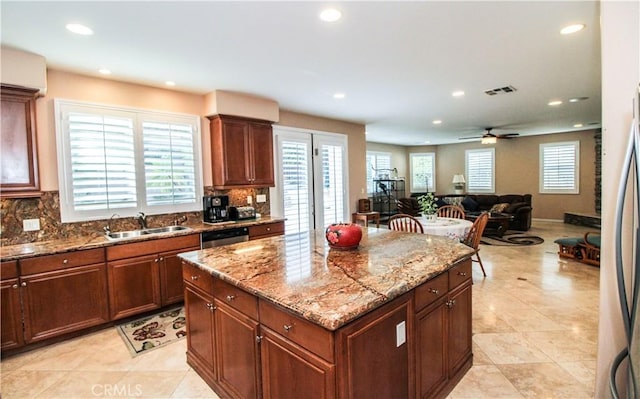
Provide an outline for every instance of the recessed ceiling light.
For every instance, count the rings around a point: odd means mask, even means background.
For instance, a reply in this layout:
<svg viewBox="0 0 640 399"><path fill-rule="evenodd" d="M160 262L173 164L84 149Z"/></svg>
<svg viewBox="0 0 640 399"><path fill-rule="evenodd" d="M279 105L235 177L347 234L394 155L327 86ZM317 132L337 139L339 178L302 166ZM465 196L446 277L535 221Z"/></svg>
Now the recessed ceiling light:
<svg viewBox="0 0 640 399"><path fill-rule="evenodd" d="M436 125L438 125L442 123L442 120L433 120L432 123Z"/></svg>
<svg viewBox="0 0 640 399"><path fill-rule="evenodd" d="M424 144L430 144L431 142L427 140L428 141L424 141Z"/></svg>
<svg viewBox="0 0 640 399"><path fill-rule="evenodd" d="M97 71L101 74L106 75L110 75L112 73L109 69L105 68L101 68Z"/></svg>
<svg viewBox="0 0 640 399"><path fill-rule="evenodd" d="M573 127L578 128L584 127L583 126L583 124L579 123L575 124L574 123Z"/></svg>
<svg viewBox="0 0 640 399"><path fill-rule="evenodd" d="M177 84L173 81L167 81L164 83L168 86L174 86Z"/></svg>
<svg viewBox="0 0 640 399"><path fill-rule="evenodd" d="M346 95L344 94L346 93L336 93L332 96L336 99L344 99Z"/></svg>
<svg viewBox="0 0 640 399"><path fill-rule="evenodd" d="M336 9L332 8L329 8L324 10L319 14L319 18L324 21L327 22L334 22L340 19L342 15L340 11Z"/></svg>
<svg viewBox="0 0 640 399"><path fill-rule="evenodd" d="M553 100L555 101L551 101L547 104L550 106L557 106L562 104L563 102L559 100Z"/></svg>
<svg viewBox="0 0 640 399"><path fill-rule="evenodd" d="M589 98L587 97L575 97L570 99L569 102L574 103L586 100Z"/></svg>
<svg viewBox="0 0 640 399"><path fill-rule="evenodd" d="M560 32L560 33L564 35L575 33L584 29L586 25L582 24L575 24L564 27Z"/></svg>
<svg viewBox="0 0 640 399"><path fill-rule="evenodd" d="M463 91L454 91L452 94L452 96L456 97L460 97L465 95L465 92Z"/></svg>
<svg viewBox="0 0 640 399"><path fill-rule="evenodd" d="M66 29L74 33L82 35L93 35L93 30L86 26L80 24L72 23L71 23L66 25Z"/></svg>

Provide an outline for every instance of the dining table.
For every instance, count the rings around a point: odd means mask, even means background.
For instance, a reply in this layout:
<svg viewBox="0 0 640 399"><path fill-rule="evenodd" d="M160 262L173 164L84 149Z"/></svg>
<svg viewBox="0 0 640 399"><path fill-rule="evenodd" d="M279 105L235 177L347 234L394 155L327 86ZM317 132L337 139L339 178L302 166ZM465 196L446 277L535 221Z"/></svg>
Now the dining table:
<svg viewBox="0 0 640 399"><path fill-rule="evenodd" d="M422 225L425 234L430 234L444 236L457 240L461 240L465 238L470 229L473 224L472 222L464 219L441 217L437 217L432 219L422 216L417 218Z"/></svg>

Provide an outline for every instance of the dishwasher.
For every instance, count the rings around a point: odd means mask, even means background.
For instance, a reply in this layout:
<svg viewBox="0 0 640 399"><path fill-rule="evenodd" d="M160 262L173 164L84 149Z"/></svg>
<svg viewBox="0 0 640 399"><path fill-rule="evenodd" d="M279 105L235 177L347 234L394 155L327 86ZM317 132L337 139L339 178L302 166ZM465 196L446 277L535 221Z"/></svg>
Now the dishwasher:
<svg viewBox="0 0 640 399"><path fill-rule="evenodd" d="M202 232L200 237L201 239L201 249L221 246L241 242L249 241L249 233L247 227L238 227L236 228L231 228L222 230Z"/></svg>

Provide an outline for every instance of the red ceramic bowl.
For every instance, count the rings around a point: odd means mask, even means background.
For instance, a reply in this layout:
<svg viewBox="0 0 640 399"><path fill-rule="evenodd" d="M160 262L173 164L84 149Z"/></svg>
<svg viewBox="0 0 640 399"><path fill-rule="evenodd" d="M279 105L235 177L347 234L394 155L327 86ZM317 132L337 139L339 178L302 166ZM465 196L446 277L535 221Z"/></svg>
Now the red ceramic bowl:
<svg viewBox="0 0 640 399"><path fill-rule="evenodd" d="M325 236L330 247L332 248L344 250L357 248L362 237L362 231L359 225L351 223L335 223L328 226L325 232Z"/></svg>

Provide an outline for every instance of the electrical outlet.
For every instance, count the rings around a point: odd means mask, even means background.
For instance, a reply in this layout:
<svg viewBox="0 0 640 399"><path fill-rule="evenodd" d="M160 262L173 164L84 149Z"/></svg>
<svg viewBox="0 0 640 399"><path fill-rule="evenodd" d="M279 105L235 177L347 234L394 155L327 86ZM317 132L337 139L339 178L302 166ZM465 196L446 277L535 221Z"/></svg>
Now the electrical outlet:
<svg viewBox="0 0 640 399"><path fill-rule="evenodd" d="M38 219L24 219L23 222L23 231L27 232L28 231L36 231L40 230L40 220Z"/></svg>
<svg viewBox="0 0 640 399"><path fill-rule="evenodd" d="M253 197L250 195L248 196L247 197L247 204L250 205L251 205L253 201Z"/></svg>
<svg viewBox="0 0 640 399"><path fill-rule="evenodd" d="M406 342L406 325L405 321L402 321L402 322L396 325L396 344L398 348Z"/></svg>
<svg viewBox="0 0 640 399"><path fill-rule="evenodd" d="M264 194L258 194L256 197L257 204L258 203L262 203L266 202L266 195Z"/></svg>

